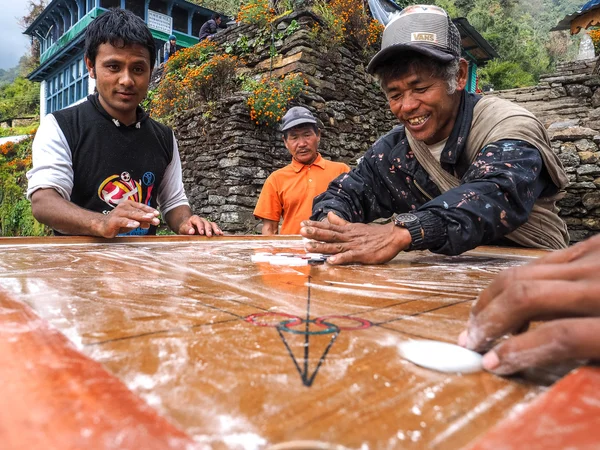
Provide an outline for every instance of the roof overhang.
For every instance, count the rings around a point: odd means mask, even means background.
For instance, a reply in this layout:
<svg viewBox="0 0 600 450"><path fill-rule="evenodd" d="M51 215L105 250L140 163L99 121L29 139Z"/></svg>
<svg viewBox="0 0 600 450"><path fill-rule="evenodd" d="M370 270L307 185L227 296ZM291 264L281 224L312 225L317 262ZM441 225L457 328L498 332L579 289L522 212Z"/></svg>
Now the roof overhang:
<svg viewBox="0 0 600 450"><path fill-rule="evenodd" d="M593 2L589 2L583 6L581 10L566 16L550 31L570 30L571 35L579 33L582 29L586 29L592 26L600 25L600 2L597 1Z"/></svg>
<svg viewBox="0 0 600 450"><path fill-rule="evenodd" d="M494 49L468 21L466 18L456 18L452 20L458 29L461 37L461 44L464 50L475 59L479 66L483 65L492 59L500 57Z"/></svg>
<svg viewBox="0 0 600 450"><path fill-rule="evenodd" d="M33 36L37 27L50 17L50 16L56 8L67 2L66 0L52 0L45 8L42 12L27 28L23 33L28 35ZM209 9L184 0L174 0L173 4L185 9L208 17L216 11L214 11ZM226 15L222 14L220 15L224 16Z"/></svg>
<svg viewBox="0 0 600 450"><path fill-rule="evenodd" d="M32 81L40 82L47 78L49 74L53 72L58 67L62 66L64 63L83 51L84 41L84 32L82 32L71 41L55 55L37 68L26 77Z"/></svg>

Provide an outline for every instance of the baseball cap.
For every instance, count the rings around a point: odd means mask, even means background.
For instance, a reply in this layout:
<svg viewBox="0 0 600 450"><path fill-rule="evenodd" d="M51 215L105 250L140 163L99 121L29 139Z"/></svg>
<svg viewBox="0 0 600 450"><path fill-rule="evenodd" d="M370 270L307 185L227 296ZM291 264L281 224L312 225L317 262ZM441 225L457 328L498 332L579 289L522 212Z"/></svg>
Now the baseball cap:
<svg viewBox="0 0 600 450"><path fill-rule="evenodd" d="M305 107L296 106L289 109L283 117L280 130L284 131L293 127L306 123L317 124L317 121L313 114Z"/></svg>
<svg viewBox="0 0 600 450"><path fill-rule="evenodd" d="M379 66L391 60L396 56L404 52L413 51L445 62L449 62L461 56L461 42L460 33L446 12L442 8L432 5L413 5L405 8L387 25L383 32L381 49L371 60L367 67L368 73L374 73Z"/></svg>

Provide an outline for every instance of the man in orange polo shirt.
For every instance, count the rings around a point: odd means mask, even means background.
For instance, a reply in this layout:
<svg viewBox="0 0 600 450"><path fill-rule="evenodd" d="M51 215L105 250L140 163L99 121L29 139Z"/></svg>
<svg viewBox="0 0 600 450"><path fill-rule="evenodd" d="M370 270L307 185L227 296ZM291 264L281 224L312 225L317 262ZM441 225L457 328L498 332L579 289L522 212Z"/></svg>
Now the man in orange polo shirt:
<svg viewBox="0 0 600 450"><path fill-rule="evenodd" d="M283 216L283 223L281 229L281 234L299 234L301 221L306 220L311 217L313 198L326 190L330 182L338 176L351 170L346 164L325 160L318 152L320 134L315 117L309 110L303 107L293 107L283 116L281 128L284 143L292 157L292 163L273 173L267 178L260 195L253 214L263 222L262 235L269 235L278 234L279 221Z"/></svg>

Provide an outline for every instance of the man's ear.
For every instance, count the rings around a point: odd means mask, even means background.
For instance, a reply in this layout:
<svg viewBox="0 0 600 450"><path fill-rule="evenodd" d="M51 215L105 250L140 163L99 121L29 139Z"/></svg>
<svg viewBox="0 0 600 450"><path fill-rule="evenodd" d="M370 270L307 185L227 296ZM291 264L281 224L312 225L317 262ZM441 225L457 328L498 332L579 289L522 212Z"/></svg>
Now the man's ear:
<svg viewBox="0 0 600 450"><path fill-rule="evenodd" d="M459 63L459 70L457 76L457 90L461 91L465 89L467 84L468 76L468 62L464 58L460 58Z"/></svg>
<svg viewBox="0 0 600 450"><path fill-rule="evenodd" d="M90 78L95 79L96 77L96 73L94 65L94 64L87 56L85 57L84 58L85 62Z"/></svg>

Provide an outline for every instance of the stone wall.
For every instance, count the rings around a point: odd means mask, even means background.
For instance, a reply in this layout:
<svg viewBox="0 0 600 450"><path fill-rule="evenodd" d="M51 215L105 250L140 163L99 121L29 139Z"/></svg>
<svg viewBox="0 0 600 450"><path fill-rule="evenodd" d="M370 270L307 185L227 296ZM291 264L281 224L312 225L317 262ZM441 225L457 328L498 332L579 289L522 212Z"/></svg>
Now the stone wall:
<svg viewBox="0 0 600 450"><path fill-rule="evenodd" d="M307 92L296 102L311 109L320 120L322 135L320 150L326 158L351 164L380 136L391 129L396 122L388 109L384 96L372 78L364 71L369 58L355 48L340 47L329 50L310 33L318 18L305 10L280 19L275 25L276 30L285 31L294 19L299 23L299 29L291 35L276 41L277 56L271 60L269 53L270 40L266 43L258 28L248 25L236 26L219 33L216 40L223 48L235 46L242 35L245 43L255 44L254 52L246 57L247 65L244 70L250 77L272 71L273 77L292 72L301 72L308 80ZM194 211L215 220L229 233L253 233L259 231L259 222L251 215L266 177L275 170L289 163L290 157L282 142L282 135L275 130L257 126L251 122L246 104L248 93L236 92L214 105L207 105L188 111L177 118L175 129L179 141L185 185ZM564 165L570 181L566 197L560 202L561 214L568 224L572 241L579 241L600 230L600 131L600 78L592 74L595 60L561 63L554 74L542 76L539 86L495 92L491 94L515 101L536 114L549 130L553 147Z"/></svg>
<svg viewBox="0 0 600 450"><path fill-rule="evenodd" d="M570 181L565 198L559 202L560 214L567 223L572 242L580 241L600 231L600 154L599 149L600 137L600 77L592 73L597 60L593 59L559 64L555 73L542 76L538 86L494 92L490 94L514 101L534 113L547 127L553 146L564 166Z"/></svg>
<svg viewBox="0 0 600 450"><path fill-rule="evenodd" d="M252 213L263 184L269 174L290 162L290 156L283 144L280 132L252 124L246 104L248 93L237 92L213 105L205 105L187 112L177 119L175 130L179 143L182 161L184 181L193 210L218 222L226 232L250 233L257 232L259 223ZM343 47L328 50L310 33L313 26L319 19L310 12L302 11L280 19L274 26L279 31L286 30L293 19L299 23L299 30L274 43L278 54L272 61L269 55L270 41L256 46L255 51L248 56L245 71L250 76L267 73L272 69L272 77L292 72L301 72L308 81L306 91L296 103L308 107L319 119L322 132L320 151L327 158L352 164L380 136L391 129L396 122L379 87L365 71L368 58L360 51ZM215 41L225 48L234 44L242 35L246 44L260 38L260 31L255 27L241 24L218 34Z"/></svg>

